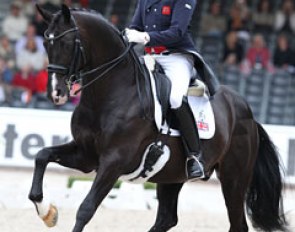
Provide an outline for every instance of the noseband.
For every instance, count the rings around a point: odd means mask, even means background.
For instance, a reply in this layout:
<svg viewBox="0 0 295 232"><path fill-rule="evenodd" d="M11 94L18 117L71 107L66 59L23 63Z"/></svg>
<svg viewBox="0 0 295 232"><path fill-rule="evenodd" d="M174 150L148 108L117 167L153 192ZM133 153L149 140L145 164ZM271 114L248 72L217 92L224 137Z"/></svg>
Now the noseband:
<svg viewBox="0 0 295 232"><path fill-rule="evenodd" d="M58 40L70 33L75 33L75 42L74 55L69 68L62 65L56 64L50 64L47 66L48 72L53 72L64 76L68 76L66 83L69 91L74 83L81 82L82 82L84 77L102 70L102 69L106 69L95 78L91 80L91 81L84 85L80 84L83 86L76 90L74 94L76 94L96 81L109 72L123 60L130 50L133 45L129 44L123 53L119 56L108 62L97 67L87 71L80 69L81 63L81 55L83 59L83 65L87 64L86 63L86 58L84 49L81 42L79 30L77 26L75 18L71 15L71 19L74 23L74 27L67 30L58 35L53 37L48 34L48 30L45 31L44 36L45 40L49 41L49 42L53 43L53 41Z"/></svg>

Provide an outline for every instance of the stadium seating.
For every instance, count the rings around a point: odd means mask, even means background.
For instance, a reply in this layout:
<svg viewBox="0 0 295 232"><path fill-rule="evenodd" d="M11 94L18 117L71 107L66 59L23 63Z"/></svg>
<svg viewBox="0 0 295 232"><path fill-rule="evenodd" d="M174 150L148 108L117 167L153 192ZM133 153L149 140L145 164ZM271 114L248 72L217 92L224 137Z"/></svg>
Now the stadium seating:
<svg viewBox="0 0 295 232"><path fill-rule="evenodd" d="M251 75L247 76L245 92L245 97L252 109L254 116L257 120L260 120L260 110L262 106L264 98L263 97L264 84L267 76L265 72L262 70L252 70Z"/></svg>
<svg viewBox="0 0 295 232"><path fill-rule="evenodd" d="M220 77L220 80L222 84L229 86L236 91L239 92L242 77L241 76L240 71L237 67L233 66L227 66L229 67L224 67L222 74Z"/></svg>
<svg viewBox="0 0 295 232"><path fill-rule="evenodd" d="M271 85L268 100L268 108L267 112L268 116L265 123L276 124L282 124L286 125L290 123L294 120L294 113L293 106L292 102L294 102L294 95L291 82L293 77L288 73L280 70L276 74L272 75Z"/></svg>

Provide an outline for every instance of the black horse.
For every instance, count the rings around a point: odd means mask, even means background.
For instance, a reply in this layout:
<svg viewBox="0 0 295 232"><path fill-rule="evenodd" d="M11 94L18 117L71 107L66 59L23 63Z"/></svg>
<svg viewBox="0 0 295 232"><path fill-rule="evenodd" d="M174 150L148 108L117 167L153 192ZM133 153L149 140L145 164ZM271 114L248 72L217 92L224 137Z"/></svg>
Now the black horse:
<svg viewBox="0 0 295 232"><path fill-rule="evenodd" d="M71 126L73 141L63 145L45 148L37 153L33 181L29 198L35 203L38 214L50 226L56 225L57 209L44 202L42 189L44 173L48 162L55 162L63 166L86 172L96 171L96 176L91 189L78 210L73 232L80 232L90 220L98 207L120 176L130 173L138 167L146 147L154 142L159 133L153 120L145 116L154 106L143 97L139 97L138 92L143 92L145 85L141 67L130 46L126 45L119 32L99 14L83 10L71 10L63 5L61 11L52 14L37 6L44 19L48 24L48 29L45 34L45 46L47 50L50 64L48 68L49 72L48 90L49 96L55 104L62 104L66 102L73 82L81 78L83 87L81 94L81 99L72 116ZM255 121L248 105L243 98L225 86L220 87L211 101L216 119L216 132L213 139L202 141L206 173L209 177L215 169L219 180L220 180L230 223L230 232L248 231L244 207L245 202L254 226L266 231L285 230L286 224L281 203L282 183L279 165L279 159L272 142L260 124ZM159 205L156 221L149 231L160 232L167 231L178 223L177 208L178 195L186 179L184 149L180 138L163 136L171 151L171 157L164 168L148 181L157 183L157 194Z"/></svg>

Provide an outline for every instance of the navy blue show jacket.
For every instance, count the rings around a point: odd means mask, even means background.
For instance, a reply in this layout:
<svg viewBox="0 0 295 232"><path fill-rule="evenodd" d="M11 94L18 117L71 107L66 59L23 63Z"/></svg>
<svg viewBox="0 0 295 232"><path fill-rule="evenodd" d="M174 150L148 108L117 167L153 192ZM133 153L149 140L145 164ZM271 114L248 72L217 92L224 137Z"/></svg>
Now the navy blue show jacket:
<svg viewBox="0 0 295 232"><path fill-rule="evenodd" d="M165 46L169 50L173 51L174 50L178 51L196 52L195 45L189 30L190 24L196 5L196 0L139 0L130 26L130 28L140 31L144 31L148 33L150 37L150 42L145 46Z"/></svg>

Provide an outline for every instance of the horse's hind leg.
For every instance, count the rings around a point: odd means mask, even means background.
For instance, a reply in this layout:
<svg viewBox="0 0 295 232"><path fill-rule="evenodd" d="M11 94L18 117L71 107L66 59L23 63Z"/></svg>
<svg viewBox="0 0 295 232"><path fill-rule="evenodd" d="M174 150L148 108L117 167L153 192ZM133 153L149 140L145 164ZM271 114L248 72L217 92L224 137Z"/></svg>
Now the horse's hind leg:
<svg viewBox="0 0 295 232"><path fill-rule="evenodd" d="M230 232L247 232L248 230L244 209L244 205L245 191L234 185L236 185L236 184L234 180L225 180L227 181L222 181L222 189L228 213L228 215L230 223Z"/></svg>
<svg viewBox="0 0 295 232"><path fill-rule="evenodd" d="M249 135L244 139L242 135L232 139L231 147L225 158L219 167L219 170L217 170L221 183L223 193L228 213L230 224L230 232L247 232L248 228L245 214L244 205L247 189L251 180L252 176L253 165L255 160L255 151L250 149L255 149L255 141L251 144Z"/></svg>
<svg viewBox="0 0 295 232"><path fill-rule="evenodd" d="M165 232L177 224L178 220L177 214L177 210L178 196L181 189L183 185L183 183L178 183L180 184L158 184L157 187L157 195L159 204L158 209L156 221L154 225L150 230L150 232Z"/></svg>
<svg viewBox="0 0 295 232"><path fill-rule="evenodd" d="M35 166L32 184L31 190L29 194L29 199L32 200L36 207L38 213L41 218L45 218L48 214L50 210L50 205L43 200L43 181L44 173L49 162L55 162L66 167L75 168L82 171L87 172L92 171L94 167L91 167L90 162L86 162L85 158L82 153L78 149L74 142L70 142L70 143L58 146L45 148L39 151L36 157ZM48 226L53 226L55 222L51 225L49 224L52 222L49 222Z"/></svg>

